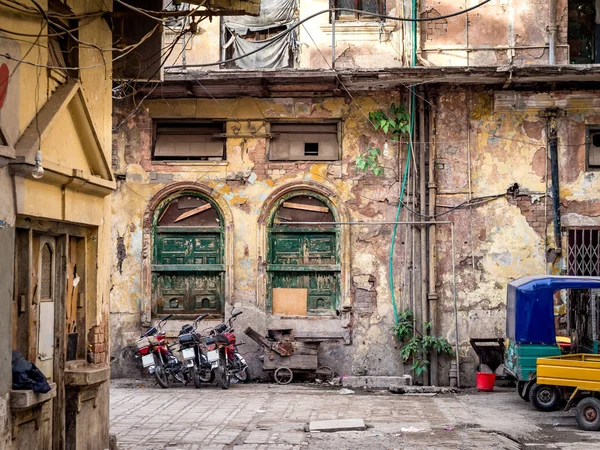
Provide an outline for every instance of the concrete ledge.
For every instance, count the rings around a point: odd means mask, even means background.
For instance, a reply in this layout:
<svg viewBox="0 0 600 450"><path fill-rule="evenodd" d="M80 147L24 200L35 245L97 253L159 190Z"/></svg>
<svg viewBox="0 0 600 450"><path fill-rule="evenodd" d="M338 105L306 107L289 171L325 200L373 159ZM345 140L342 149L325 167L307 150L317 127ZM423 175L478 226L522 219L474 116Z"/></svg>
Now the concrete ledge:
<svg viewBox="0 0 600 450"><path fill-rule="evenodd" d="M366 426L363 419L337 419L333 420L315 421L311 422L305 427L305 431L310 432L329 432L344 431L365 430Z"/></svg>
<svg viewBox="0 0 600 450"><path fill-rule="evenodd" d="M70 386L87 386L101 383L109 380L110 376L110 367L105 365L97 366L88 366L67 368L64 375L65 385Z"/></svg>
<svg viewBox="0 0 600 450"><path fill-rule="evenodd" d="M443 394L449 394L458 393L458 389L449 387L429 386L395 386L389 388L390 392L397 394L410 395L415 395L424 394L428 395Z"/></svg>
<svg viewBox="0 0 600 450"><path fill-rule="evenodd" d="M31 390L10 390L10 409L17 410L29 409L35 406L50 400L56 396L57 391L55 383L50 383L51 389L48 393L36 393Z"/></svg>
<svg viewBox="0 0 600 450"><path fill-rule="evenodd" d="M412 377L408 374L403 376L352 376L343 378L342 385L349 388L359 388L382 389L391 389L392 387L407 386L412 384Z"/></svg>

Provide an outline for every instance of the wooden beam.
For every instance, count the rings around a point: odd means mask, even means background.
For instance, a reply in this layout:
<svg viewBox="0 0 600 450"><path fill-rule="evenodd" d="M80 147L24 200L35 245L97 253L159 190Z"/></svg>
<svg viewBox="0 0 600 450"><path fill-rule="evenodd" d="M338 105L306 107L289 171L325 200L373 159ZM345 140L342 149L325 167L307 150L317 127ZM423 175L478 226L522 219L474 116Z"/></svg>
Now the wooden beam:
<svg viewBox="0 0 600 450"><path fill-rule="evenodd" d="M207 203L201 206L185 212L178 216L173 222L177 222L200 213L209 209L212 207L210 203Z"/></svg>
<svg viewBox="0 0 600 450"><path fill-rule="evenodd" d="M329 208L325 207L310 205L301 204L290 202L284 202L283 207L291 209L303 210L324 213L330 212Z"/></svg>

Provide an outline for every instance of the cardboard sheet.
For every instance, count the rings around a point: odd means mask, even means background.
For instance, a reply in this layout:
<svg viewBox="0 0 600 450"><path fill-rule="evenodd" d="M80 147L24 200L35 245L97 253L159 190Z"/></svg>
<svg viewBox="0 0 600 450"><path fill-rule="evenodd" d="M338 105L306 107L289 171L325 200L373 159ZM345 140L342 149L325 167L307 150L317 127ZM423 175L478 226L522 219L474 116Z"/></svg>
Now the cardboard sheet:
<svg viewBox="0 0 600 450"><path fill-rule="evenodd" d="M300 315L305 316L307 313L307 306L308 290L304 288L273 288L272 303L272 310L273 315Z"/></svg>

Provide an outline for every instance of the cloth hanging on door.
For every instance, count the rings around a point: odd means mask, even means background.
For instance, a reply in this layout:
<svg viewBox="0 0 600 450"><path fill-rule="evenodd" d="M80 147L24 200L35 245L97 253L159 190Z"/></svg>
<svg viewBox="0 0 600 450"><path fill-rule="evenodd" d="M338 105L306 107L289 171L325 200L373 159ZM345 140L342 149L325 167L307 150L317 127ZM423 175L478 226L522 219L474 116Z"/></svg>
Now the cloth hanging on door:
<svg viewBox="0 0 600 450"><path fill-rule="evenodd" d="M232 35L231 39L223 46L227 48L233 46L232 57L236 58L265 46L269 42L243 38L249 33L270 31L284 26L288 31L297 21L295 14L297 7L297 0L261 0L261 8L260 15L256 17L248 16L229 16L223 17L224 26ZM290 67L290 54L297 56L299 48L295 30L280 39L253 54L235 61L238 67L244 69L270 69ZM274 32L269 36L270 40L278 35Z"/></svg>
<svg viewBox="0 0 600 450"><path fill-rule="evenodd" d="M262 31L281 26L289 26L294 20L294 13L296 9L296 0L261 0L260 11L259 16L223 16L223 24L234 34L243 36L251 32Z"/></svg>
<svg viewBox="0 0 600 450"><path fill-rule="evenodd" d="M290 49L294 50L297 48L295 36L295 31L255 53L235 61L236 65L240 68L245 69L272 69L286 67L290 67ZM244 39L235 35L232 43L233 47L233 58L241 56L265 46L265 41L256 41Z"/></svg>

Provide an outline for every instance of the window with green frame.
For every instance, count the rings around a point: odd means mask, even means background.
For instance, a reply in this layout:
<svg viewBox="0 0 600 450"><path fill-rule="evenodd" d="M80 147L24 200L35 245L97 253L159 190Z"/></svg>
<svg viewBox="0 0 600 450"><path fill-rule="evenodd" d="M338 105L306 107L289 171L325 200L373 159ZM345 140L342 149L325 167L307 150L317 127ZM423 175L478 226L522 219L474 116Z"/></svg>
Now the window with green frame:
<svg viewBox="0 0 600 450"><path fill-rule="evenodd" d="M325 198L310 192L299 192L285 196L279 200L272 215L268 235L268 301L271 312L278 315L285 315L290 301L297 303L290 308L295 311L293 315L335 315L338 307L339 299L340 260L339 255L339 227L327 223L335 222L335 218ZM305 224L301 222L310 222L316 224Z"/></svg>
<svg viewBox="0 0 600 450"><path fill-rule="evenodd" d="M171 314L189 317L205 313L222 316L224 303L224 279L225 275L223 219L215 204L208 199L196 193L182 193L179 197L168 199L156 210L153 223L154 237L152 276L152 290L154 310L155 314Z"/></svg>

